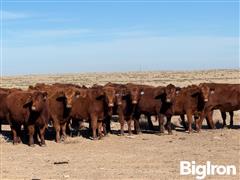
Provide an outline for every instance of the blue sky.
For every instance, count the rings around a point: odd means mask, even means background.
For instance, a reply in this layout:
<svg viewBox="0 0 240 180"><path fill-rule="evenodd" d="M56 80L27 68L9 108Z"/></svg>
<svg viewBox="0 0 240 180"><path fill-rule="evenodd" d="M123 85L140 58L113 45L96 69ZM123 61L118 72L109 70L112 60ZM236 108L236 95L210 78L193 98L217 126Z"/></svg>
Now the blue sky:
<svg viewBox="0 0 240 180"><path fill-rule="evenodd" d="M73 1L69 2L53 1L20 1L2 0L2 14L3 70L3 75L63 73L86 72L102 72L150 70L195 70L225 68L239 68L239 22L239 1L234 1L179 1L166 2L148 1L129 2L125 1L117 2L98 1L82 2Z"/></svg>

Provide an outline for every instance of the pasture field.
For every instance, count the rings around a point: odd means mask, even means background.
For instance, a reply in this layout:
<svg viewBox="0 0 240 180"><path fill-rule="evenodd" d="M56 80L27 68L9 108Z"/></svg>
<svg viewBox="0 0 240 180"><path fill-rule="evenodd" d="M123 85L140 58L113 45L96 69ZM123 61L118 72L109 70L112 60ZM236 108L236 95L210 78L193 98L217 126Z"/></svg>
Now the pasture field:
<svg viewBox="0 0 240 180"><path fill-rule="evenodd" d="M219 111L214 111L214 119L218 129L210 130L206 128L206 122L204 122L204 129L199 133L187 134L181 127L178 116L173 116L172 123L177 127L173 131L173 135L167 135L167 131L162 137L157 134L158 127L158 123L153 120L156 131L152 132L144 130L143 134L130 136L119 136L115 133L98 141L93 141L83 137L68 137L66 141L58 144L51 140L46 140L47 146L41 147L37 145L33 148L29 147L25 144L13 146L10 140L6 137L0 136L0 174L0 179L97 179L187 179L195 179L195 176L180 176L180 161L196 161L197 164L204 164L208 161L218 165L235 165L237 168L237 176L209 176L205 179L236 179L240 179L240 111L234 112L234 129L220 129L222 121ZM41 75L13 76L3 77L1 83L1 87L16 87L25 89L30 85L37 83L72 83L90 86L94 84L104 84L108 82L123 83L131 82L157 86L171 83L181 87L193 84L198 84L202 82L231 83L240 83L240 72L237 70L220 70L175 72L140 72L118 73L100 73ZM111 126L116 133L119 129L119 123L113 122ZM147 129L147 125L144 118L141 118L142 129ZM9 130L9 126L4 126L4 130ZM227 116L227 124L229 124L229 116Z"/></svg>

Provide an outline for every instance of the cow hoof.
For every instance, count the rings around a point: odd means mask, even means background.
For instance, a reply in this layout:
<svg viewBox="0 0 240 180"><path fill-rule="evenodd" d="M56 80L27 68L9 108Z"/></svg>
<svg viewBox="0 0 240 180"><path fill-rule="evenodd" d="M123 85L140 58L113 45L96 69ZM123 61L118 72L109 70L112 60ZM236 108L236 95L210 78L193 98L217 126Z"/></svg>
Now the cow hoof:
<svg viewBox="0 0 240 180"><path fill-rule="evenodd" d="M168 132L168 135L173 135L173 133L172 132Z"/></svg>
<svg viewBox="0 0 240 180"><path fill-rule="evenodd" d="M35 145L34 144L30 144L29 147L35 147Z"/></svg>
<svg viewBox="0 0 240 180"><path fill-rule="evenodd" d="M124 133L119 133L118 136L124 136Z"/></svg>
<svg viewBox="0 0 240 180"><path fill-rule="evenodd" d="M63 142L66 140L66 136L62 136L64 137L61 137L60 141Z"/></svg>
<svg viewBox="0 0 240 180"><path fill-rule="evenodd" d="M164 134L164 132L160 132L156 134L159 136L163 136Z"/></svg>
<svg viewBox="0 0 240 180"><path fill-rule="evenodd" d="M99 139L98 137L90 137L91 140L95 141Z"/></svg>
<svg viewBox="0 0 240 180"><path fill-rule="evenodd" d="M44 144L40 144L41 147L46 147L46 146L45 142Z"/></svg>

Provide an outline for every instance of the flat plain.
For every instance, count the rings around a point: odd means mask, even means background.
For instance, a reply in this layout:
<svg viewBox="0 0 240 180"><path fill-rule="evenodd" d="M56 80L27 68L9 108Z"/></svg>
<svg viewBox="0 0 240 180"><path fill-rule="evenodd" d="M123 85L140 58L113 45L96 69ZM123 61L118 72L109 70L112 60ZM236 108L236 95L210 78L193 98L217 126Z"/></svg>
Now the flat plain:
<svg viewBox="0 0 240 180"><path fill-rule="evenodd" d="M178 116L174 116L172 121L176 128L173 132L173 135L158 135L158 123L154 122L156 131L153 132L146 130L140 135L126 136L119 136L116 134L112 134L98 141L93 141L83 137L68 137L66 141L58 144L51 140L47 140L47 147L41 147L37 145L32 149L25 144L13 146L9 137L0 136L0 167L1 179L90 179L180 179L195 179L195 176L180 176L180 161L184 160L189 161L196 161L197 164L205 164L210 160L212 164L225 165L235 165L237 168L237 176L208 176L207 179L240 179L240 111L235 112L234 119L234 129L221 129L222 120L219 111L214 111L214 120L218 129L210 130L205 128L199 133L188 134L182 130ZM3 77L1 81L1 87L16 87L25 89L30 85L37 83L47 83L49 84L57 82L64 83L72 83L90 86L94 84L104 84L108 82L125 83L129 82L153 85L155 86L164 85L171 83L181 87L193 84L198 84L204 82L229 83L240 83L240 72L237 70L222 70L171 72L170 71L115 73L97 73L42 75L14 76ZM120 125L116 122L112 122L112 129L117 131ZM147 129L147 125L143 117L141 121L142 127ZM227 116L227 123L229 123L229 116ZM4 128L9 129L6 125Z"/></svg>

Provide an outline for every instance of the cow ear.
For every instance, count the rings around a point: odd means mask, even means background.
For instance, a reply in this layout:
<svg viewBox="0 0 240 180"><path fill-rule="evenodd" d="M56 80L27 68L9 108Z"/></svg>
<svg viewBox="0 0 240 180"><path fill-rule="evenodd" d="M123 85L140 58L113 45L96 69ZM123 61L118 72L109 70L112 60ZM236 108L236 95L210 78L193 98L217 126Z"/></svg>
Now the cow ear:
<svg viewBox="0 0 240 180"><path fill-rule="evenodd" d="M194 97L200 94L200 89L196 88L191 91L191 96Z"/></svg>
<svg viewBox="0 0 240 180"><path fill-rule="evenodd" d="M42 92L44 100L46 100L48 95L48 93L44 91Z"/></svg>
<svg viewBox="0 0 240 180"><path fill-rule="evenodd" d="M154 91L154 95L155 99L161 99L165 94L165 88L157 88L155 92Z"/></svg>
<svg viewBox="0 0 240 180"><path fill-rule="evenodd" d="M65 98L65 95L63 91L58 91L56 94L56 98L59 102L60 101Z"/></svg>
<svg viewBox="0 0 240 180"><path fill-rule="evenodd" d="M210 94L214 94L215 92L215 90L214 89L210 89Z"/></svg>
<svg viewBox="0 0 240 180"><path fill-rule="evenodd" d="M103 89L100 89L100 87L97 91L97 95L96 99L99 100L103 99L104 97L104 93Z"/></svg>
<svg viewBox="0 0 240 180"><path fill-rule="evenodd" d="M32 102L32 96L30 95L26 100L24 103L23 107L25 108L29 106Z"/></svg>
<svg viewBox="0 0 240 180"><path fill-rule="evenodd" d="M28 88L30 90L34 90L34 88L31 84Z"/></svg>
<svg viewBox="0 0 240 180"><path fill-rule="evenodd" d="M179 93L181 89L180 87L176 87L176 94L180 94Z"/></svg>
<svg viewBox="0 0 240 180"><path fill-rule="evenodd" d="M80 97L80 91L76 91L75 93L75 97L78 98Z"/></svg>

